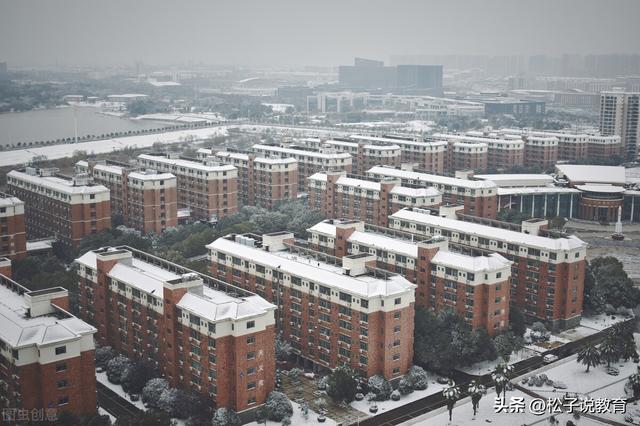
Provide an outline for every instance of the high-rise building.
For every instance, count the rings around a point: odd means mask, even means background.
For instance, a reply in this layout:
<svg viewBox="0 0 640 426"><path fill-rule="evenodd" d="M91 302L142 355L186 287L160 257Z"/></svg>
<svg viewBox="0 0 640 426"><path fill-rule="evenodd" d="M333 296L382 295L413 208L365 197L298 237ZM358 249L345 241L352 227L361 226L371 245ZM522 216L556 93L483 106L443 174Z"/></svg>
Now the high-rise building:
<svg viewBox="0 0 640 426"><path fill-rule="evenodd" d="M618 135L621 139L625 158L629 161L633 161L637 160L639 153L638 145L640 138L640 92L622 92L608 91L601 93L600 102L600 133L604 136Z"/></svg>
<svg viewBox="0 0 640 426"><path fill-rule="evenodd" d="M14 413L19 410L25 410L43 413L47 417L59 416L63 411L78 415L95 415L97 408L94 344L95 328L70 314L68 291L61 286L31 291L10 278L10 260L0 258L0 408L12 408ZM10 424L19 418L6 418L12 410L3 411L3 420Z"/></svg>
<svg viewBox="0 0 640 426"><path fill-rule="evenodd" d="M0 256L15 259L20 259L26 256L25 212L24 203L19 199L8 194L0 193Z"/></svg>
<svg viewBox="0 0 640 426"><path fill-rule="evenodd" d="M13 170L7 174L8 192L25 202L25 213L26 233L28 239L54 237L68 249L76 249L85 235L94 234L111 227L111 210L109 189L104 186L94 184L88 175L80 175L70 178L57 174L58 169L37 169L29 166L25 169Z"/></svg>
<svg viewBox="0 0 640 426"><path fill-rule="evenodd" d="M397 167L401 166L401 149L399 145L395 144L368 144L361 142L354 141L349 138L335 138L327 140L323 140L319 138L307 138L303 140L307 146L316 149L323 147L333 148L338 152L349 153L352 157L352 169L354 174L360 175L364 175L369 168L377 165Z"/></svg>
<svg viewBox="0 0 640 426"><path fill-rule="evenodd" d="M132 359L149 361L155 365L171 385L189 389L212 398L216 406L241 411L263 404L275 384L275 340L274 315L275 307L259 296L143 252L127 247L108 247L88 252L77 259L79 280L79 302L80 316L97 328L97 341L103 345L109 345Z"/></svg>

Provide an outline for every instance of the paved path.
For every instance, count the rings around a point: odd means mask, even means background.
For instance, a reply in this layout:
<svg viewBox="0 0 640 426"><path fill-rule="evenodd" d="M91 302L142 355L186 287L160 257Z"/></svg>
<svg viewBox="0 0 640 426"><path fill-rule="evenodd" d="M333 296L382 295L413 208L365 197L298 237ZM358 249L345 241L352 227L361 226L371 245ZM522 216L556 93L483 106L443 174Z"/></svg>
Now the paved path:
<svg viewBox="0 0 640 426"><path fill-rule="evenodd" d="M98 405L104 409L117 419L124 417L138 418L143 415L142 411L134 405L101 383L97 381L97 393Z"/></svg>

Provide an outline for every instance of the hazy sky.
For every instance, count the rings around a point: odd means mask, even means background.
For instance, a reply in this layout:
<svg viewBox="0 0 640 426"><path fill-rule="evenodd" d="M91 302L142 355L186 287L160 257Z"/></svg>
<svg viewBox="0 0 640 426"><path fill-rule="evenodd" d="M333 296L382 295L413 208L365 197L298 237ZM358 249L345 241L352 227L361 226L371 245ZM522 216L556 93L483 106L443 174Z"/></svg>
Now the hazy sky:
<svg viewBox="0 0 640 426"><path fill-rule="evenodd" d="M130 64L137 60L154 64L195 61L213 64L264 65L334 65L351 63L354 55L388 60L391 54L498 54L635 53L640 52L640 0L391 0L387 1L369 0L202 0L0 0L0 60L17 65L63 64L67 65Z"/></svg>

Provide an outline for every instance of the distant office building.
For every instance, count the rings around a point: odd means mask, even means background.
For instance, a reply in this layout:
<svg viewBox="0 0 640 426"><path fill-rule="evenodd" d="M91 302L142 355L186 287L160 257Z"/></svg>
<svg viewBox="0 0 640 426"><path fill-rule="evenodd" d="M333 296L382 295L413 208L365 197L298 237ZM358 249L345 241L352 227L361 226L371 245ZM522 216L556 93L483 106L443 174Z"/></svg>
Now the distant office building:
<svg viewBox="0 0 640 426"><path fill-rule="evenodd" d="M546 110L546 106L545 102L539 101L534 101L511 99L502 99L498 100L491 100L483 101L485 108L485 114L489 116L492 115L500 115L505 114L512 115L517 117L522 116L529 116L544 115Z"/></svg>
<svg viewBox="0 0 640 426"><path fill-rule="evenodd" d="M7 183L9 193L23 200L25 204L25 218L27 238L32 239L54 237L68 249L76 249L84 237L91 234L95 234L111 227L111 206L109 189L104 186L94 184L88 175L80 175L70 178L57 174L58 169L39 169L31 167L25 169L13 170L7 174Z"/></svg>
<svg viewBox="0 0 640 426"><path fill-rule="evenodd" d="M353 66L339 66L339 81L342 86L350 88L373 89L381 89L385 88L407 92L419 92L427 95L442 96L443 92L442 78L443 72L443 65L410 65L384 66L383 62L356 58Z"/></svg>
<svg viewBox="0 0 640 426"><path fill-rule="evenodd" d="M96 414L97 404L94 346L93 336L96 329L69 313L69 292L61 286L31 291L11 279L11 264L7 258L0 258L0 315L2 327L0 334L0 406L3 412L3 424L16 424L11 420L19 420L17 414L26 409L30 419L33 412L48 413L51 409L58 417L63 411L79 416ZM14 417L8 418L12 409Z"/></svg>
<svg viewBox="0 0 640 426"><path fill-rule="evenodd" d="M640 92L635 93L629 92L602 92L600 100L600 131L603 136L609 136L616 135L620 136L625 156L627 160L632 161L636 160L638 156L638 144L640 137Z"/></svg>
<svg viewBox="0 0 640 426"><path fill-rule="evenodd" d="M13 259L20 259L26 256L25 210L24 202L17 198L5 193L0 193L0 257L7 257Z"/></svg>

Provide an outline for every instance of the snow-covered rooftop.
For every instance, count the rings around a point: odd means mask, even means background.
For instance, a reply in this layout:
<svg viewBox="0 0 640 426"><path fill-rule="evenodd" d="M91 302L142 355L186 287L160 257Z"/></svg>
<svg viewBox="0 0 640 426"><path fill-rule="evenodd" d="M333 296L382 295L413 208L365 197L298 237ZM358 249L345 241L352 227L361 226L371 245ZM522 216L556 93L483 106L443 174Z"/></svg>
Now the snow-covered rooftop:
<svg viewBox="0 0 640 426"><path fill-rule="evenodd" d="M424 173L402 170L386 166L374 166L366 172L369 174L381 175L385 176L401 178L427 184L431 184L448 185L454 187L461 187L473 189L491 189L496 188L496 184L490 181L478 181L454 178Z"/></svg>
<svg viewBox="0 0 640 426"><path fill-rule="evenodd" d="M286 154L294 156L298 155L317 158L328 159L351 159L351 155L347 153L343 153L335 152L331 153L314 151L309 151L300 149L258 144L252 146L255 151L256 150L275 152L282 154Z"/></svg>
<svg viewBox="0 0 640 426"><path fill-rule="evenodd" d="M166 180L175 179L174 175L170 173L152 172L148 171L135 171L128 174L129 178L141 180Z"/></svg>
<svg viewBox="0 0 640 426"><path fill-rule="evenodd" d="M18 170L13 170L6 175L17 179L47 188L52 190L71 195L76 194L97 194L106 192L109 193L109 189L101 185L82 185L74 186L73 181L54 176L42 176L29 174Z"/></svg>
<svg viewBox="0 0 640 426"><path fill-rule="evenodd" d="M556 164L556 169L559 174L565 177L570 181L575 182L605 183L622 185L626 183L625 168L621 166L608 166L586 165Z"/></svg>
<svg viewBox="0 0 640 426"><path fill-rule="evenodd" d="M6 207L11 206L20 205L24 204L24 202L18 198L10 195L8 194L0 193L0 207Z"/></svg>
<svg viewBox="0 0 640 426"><path fill-rule="evenodd" d="M620 186L616 186L608 184L596 184L588 183L584 185L576 185L576 188L581 191L588 192L612 194L620 193L624 193L625 189Z"/></svg>
<svg viewBox="0 0 640 426"><path fill-rule="evenodd" d="M431 261L432 263L457 269L476 273L493 271L508 268L512 263L498 253L492 253L487 256L470 256L458 253L439 250Z"/></svg>
<svg viewBox="0 0 640 426"><path fill-rule="evenodd" d="M504 187L525 186L529 187L540 186L545 186L553 183L553 178L551 175L543 174L481 174L472 176L475 179L495 182L498 187Z"/></svg>
<svg viewBox="0 0 640 426"><path fill-rule="evenodd" d="M458 232L470 235L474 235L489 239L531 247L544 250L570 250L586 248L586 243L572 235L567 237L555 238L544 237L475 223L452 219L445 218L412 209L405 208L391 215L390 218L394 219L411 221L426 225Z"/></svg>
<svg viewBox="0 0 640 426"><path fill-rule="evenodd" d="M432 187L426 188L414 188L399 186L395 186L389 193L393 194L410 197L435 197L440 195L440 192L436 189Z"/></svg>
<svg viewBox="0 0 640 426"><path fill-rule="evenodd" d="M159 156L146 154L140 154L137 159L157 162L169 165L174 165L178 167L183 167L189 169L210 172L232 171L237 169L232 165L228 164L212 165L207 165L201 162L188 160L177 158L168 158L163 156Z"/></svg>
<svg viewBox="0 0 640 426"><path fill-rule="evenodd" d="M383 297L412 291L415 286L400 275L391 275L386 279L365 275L354 277L345 274L342 268L299 255L285 251L279 252L268 252L260 248L252 247L232 241L227 238L219 238L206 246L210 250L225 252L252 262L256 262L269 268L292 274L307 280L362 297Z"/></svg>

